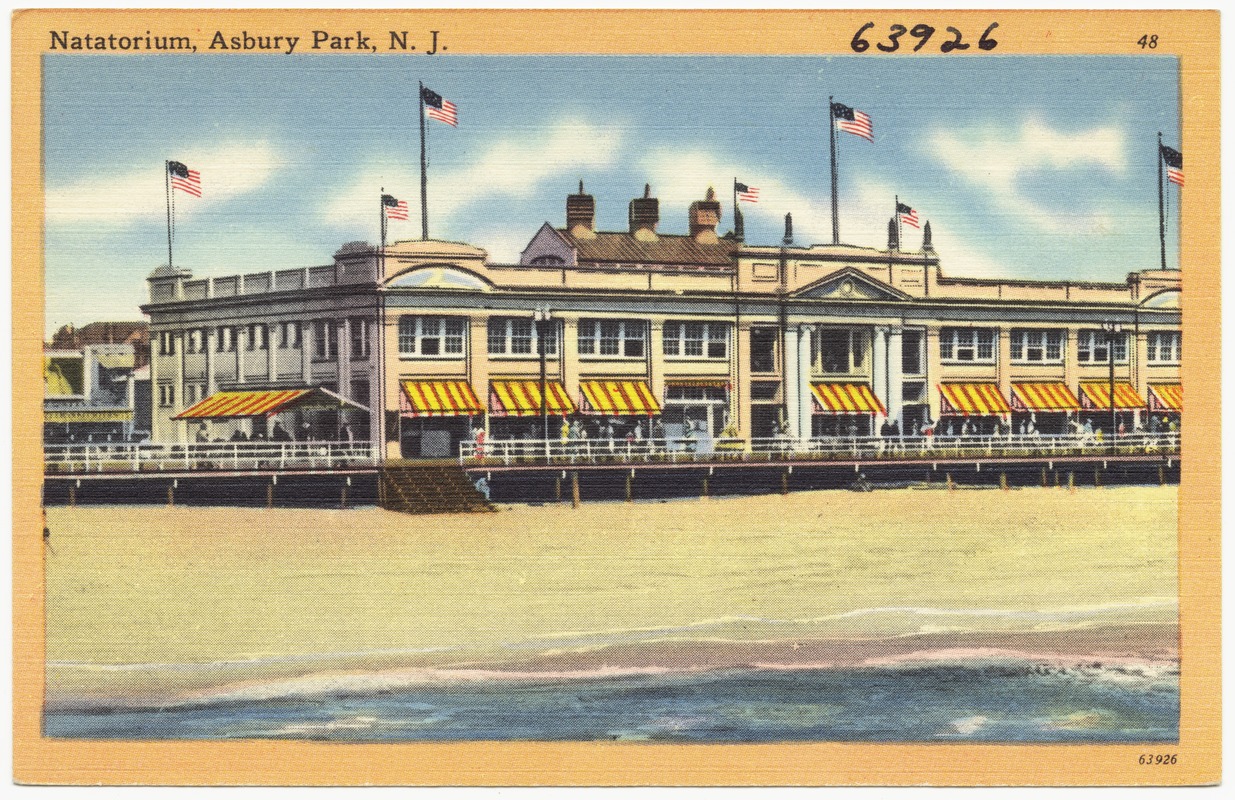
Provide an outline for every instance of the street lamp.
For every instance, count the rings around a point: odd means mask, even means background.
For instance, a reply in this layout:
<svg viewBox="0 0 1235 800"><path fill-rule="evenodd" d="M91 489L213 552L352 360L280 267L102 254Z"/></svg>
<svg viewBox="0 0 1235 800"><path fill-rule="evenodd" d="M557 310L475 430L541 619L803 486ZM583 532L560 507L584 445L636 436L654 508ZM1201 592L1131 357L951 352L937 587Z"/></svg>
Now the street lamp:
<svg viewBox="0 0 1235 800"><path fill-rule="evenodd" d="M536 328L537 342L540 364L540 402L543 438L547 445L550 437L549 432L547 388L547 362L546 341L551 319L549 308L539 304L534 311L534 319Z"/></svg>
<svg viewBox="0 0 1235 800"><path fill-rule="evenodd" d="M1109 378L1109 397L1111 432L1112 442L1117 434L1117 421L1115 395L1115 366L1114 347L1116 340L1121 334L1121 324L1117 322L1103 322L1108 352Z"/></svg>

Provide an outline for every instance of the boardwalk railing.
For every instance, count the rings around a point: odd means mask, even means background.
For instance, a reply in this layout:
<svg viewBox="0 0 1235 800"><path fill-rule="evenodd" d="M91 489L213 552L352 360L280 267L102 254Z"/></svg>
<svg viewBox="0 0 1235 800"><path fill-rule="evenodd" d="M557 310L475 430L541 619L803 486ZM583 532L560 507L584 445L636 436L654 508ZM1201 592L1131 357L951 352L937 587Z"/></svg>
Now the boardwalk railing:
<svg viewBox="0 0 1235 800"><path fill-rule="evenodd" d="M751 439L727 439L701 440L686 438L626 441L588 440L499 440L482 443L464 442L460 445L460 464L494 464L511 465L537 463L568 464L721 461L757 462L788 460L890 462L908 460L1022 458L1049 459L1082 456L1169 456L1180 454L1179 433L1133 434L1102 440L1093 435L1069 436L1018 436L918 437L824 437L802 441L786 437Z"/></svg>
<svg viewBox="0 0 1235 800"><path fill-rule="evenodd" d="M312 441L308 442L245 442L134 444L119 443L56 445L44 445L44 461L46 474L73 474L115 472L211 471L241 471L319 469L338 469L376 466L380 461L380 451L368 443Z"/></svg>

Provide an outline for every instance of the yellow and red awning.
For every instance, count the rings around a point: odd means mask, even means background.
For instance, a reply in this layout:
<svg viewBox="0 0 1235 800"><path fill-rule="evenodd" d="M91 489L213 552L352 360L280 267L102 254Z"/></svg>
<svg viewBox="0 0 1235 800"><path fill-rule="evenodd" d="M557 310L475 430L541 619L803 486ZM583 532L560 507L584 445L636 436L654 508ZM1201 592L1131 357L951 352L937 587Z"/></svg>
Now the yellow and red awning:
<svg viewBox="0 0 1235 800"><path fill-rule="evenodd" d="M858 413L887 414L885 409L868 385L856 383L811 383L812 392L819 409L815 413Z"/></svg>
<svg viewBox="0 0 1235 800"><path fill-rule="evenodd" d="M584 413L604 414L617 416L630 415L655 415L661 413L661 407L645 381L629 380L583 380L580 385L585 403Z"/></svg>
<svg viewBox="0 0 1235 800"><path fill-rule="evenodd" d="M1111 410L1109 382L1081 382L1080 387L1083 407L1088 410ZM1115 410L1124 409L1131 410L1145 408L1146 403L1128 382L1116 382L1114 386L1115 392Z"/></svg>
<svg viewBox="0 0 1235 800"><path fill-rule="evenodd" d="M276 390L223 391L215 393L175 416L171 419L216 419L242 417L268 417L279 413L296 401L312 393L314 389L304 389Z"/></svg>
<svg viewBox="0 0 1235 800"><path fill-rule="evenodd" d="M402 392L400 405L402 414L413 417L434 416L471 416L483 414L485 410L467 380L407 380L401 382Z"/></svg>
<svg viewBox="0 0 1235 800"><path fill-rule="evenodd" d="M943 383L939 385L942 402L942 413L952 415L979 416L1005 414L1010 413L1010 407L995 383Z"/></svg>
<svg viewBox="0 0 1235 800"><path fill-rule="evenodd" d="M491 408L495 414L503 416L537 416L541 414L541 388L539 380L493 380L491 384ZM550 415L567 415L575 412L575 406L569 397L563 385L557 381L547 381L545 385L545 393L548 399L547 410Z"/></svg>
<svg viewBox="0 0 1235 800"><path fill-rule="evenodd" d="M1182 412L1183 397L1182 384L1150 384L1149 387L1151 411L1160 412Z"/></svg>
<svg viewBox="0 0 1235 800"><path fill-rule="evenodd" d="M1017 410L1049 412L1059 412L1078 411L1081 407L1079 401L1066 384L1059 382L1017 382L1012 384L1012 407Z"/></svg>

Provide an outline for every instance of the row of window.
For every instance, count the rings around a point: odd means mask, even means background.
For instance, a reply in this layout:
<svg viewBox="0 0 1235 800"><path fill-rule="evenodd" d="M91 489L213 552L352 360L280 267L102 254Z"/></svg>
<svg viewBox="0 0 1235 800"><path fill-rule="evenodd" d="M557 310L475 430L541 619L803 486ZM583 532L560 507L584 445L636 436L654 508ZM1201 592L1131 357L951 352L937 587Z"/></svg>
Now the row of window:
<svg viewBox="0 0 1235 800"><path fill-rule="evenodd" d="M219 353L235 352L239 349L243 330L244 350L251 352L269 350L272 334L278 349L300 349L303 345L303 330L305 325L311 326L313 333L313 359L322 361L335 360L337 352L339 331L342 322L335 320L316 320L308 323L292 322L266 324L256 323L243 326L222 326L215 329L215 351ZM353 359L361 360L369 358L371 350L370 331L370 320L363 318L350 319L350 354ZM204 353L207 349L207 329L198 328L185 331L185 352L189 354ZM167 356L176 354L176 333L165 330L158 335L158 354Z"/></svg>
<svg viewBox="0 0 1235 800"><path fill-rule="evenodd" d="M399 355L427 357L461 357L466 351L467 319L453 317L402 316L398 324ZM580 355L627 358L644 358L648 333L646 320L584 320L578 324L578 347ZM539 355L542 332L545 355L558 355L558 322L537 323L527 318L492 318L487 323L487 348L490 355ZM731 327L727 323L672 321L664 323L662 353L670 358L728 359ZM862 371L870 335L862 329L819 329L812 339L812 362L817 370L839 373ZM267 350L273 333L278 349L302 348L302 322L285 322L272 325L225 326L215 329L216 352L235 352L239 346L241 327L245 327L244 350L253 351ZM995 363L998 331L994 328L952 328L940 329L940 360L953 363ZM1011 360L1020 363L1062 363L1067 333L1061 329L1012 329L1010 336ZM1080 364L1127 363L1128 333L1109 334L1100 330L1077 331L1076 354ZM313 358L319 361L335 360L338 350L339 320L311 321ZM1150 363L1178 363L1181 359L1181 333L1176 331L1147 334L1147 358ZM371 357L370 320L359 318L350 320L349 351L352 359L361 360ZM906 374L921 374L920 332L906 331L902 363ZM184 344L188 353L206 352L206 329L187 330ZM164 330L158 337L160 355L175 355L176 333ZM761 362L755 371L772 371L775 367Z"/></svg>

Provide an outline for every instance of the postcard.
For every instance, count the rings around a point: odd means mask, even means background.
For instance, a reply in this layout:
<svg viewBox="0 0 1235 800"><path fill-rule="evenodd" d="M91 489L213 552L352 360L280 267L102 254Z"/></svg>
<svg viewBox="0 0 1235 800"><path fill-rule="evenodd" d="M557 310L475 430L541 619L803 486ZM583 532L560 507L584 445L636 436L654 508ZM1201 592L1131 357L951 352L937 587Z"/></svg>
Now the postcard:
<svg viewBox="0 0 1235 800"><path fill-rule="evenodd" d="M54 11L21 11L13 17L15 780L27 784L498 785L1184 785L1219 781L1218 13L1210 12L804 11Z"/></svg>

